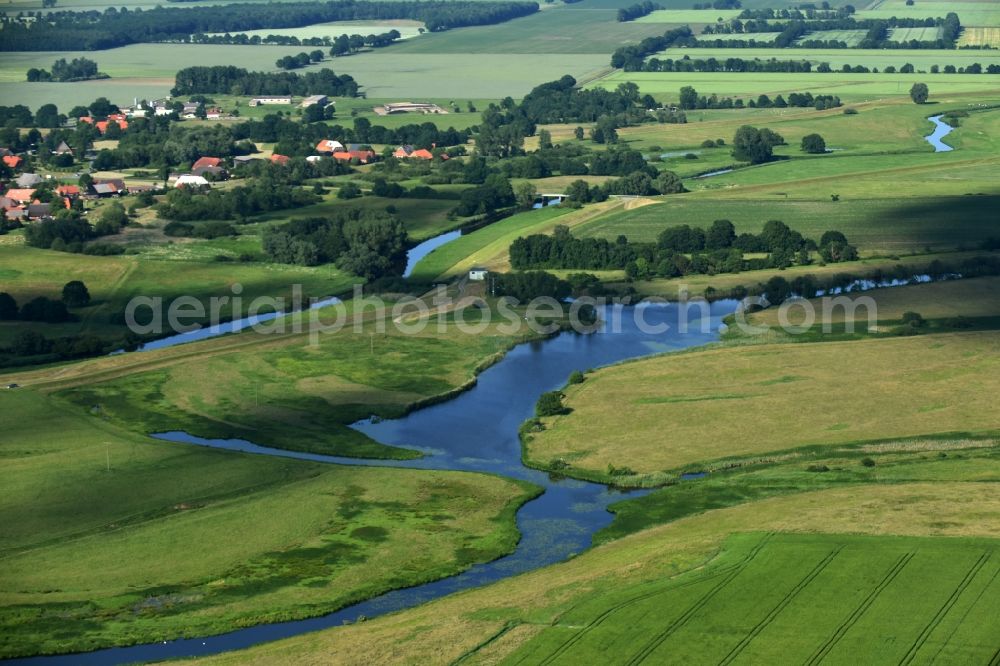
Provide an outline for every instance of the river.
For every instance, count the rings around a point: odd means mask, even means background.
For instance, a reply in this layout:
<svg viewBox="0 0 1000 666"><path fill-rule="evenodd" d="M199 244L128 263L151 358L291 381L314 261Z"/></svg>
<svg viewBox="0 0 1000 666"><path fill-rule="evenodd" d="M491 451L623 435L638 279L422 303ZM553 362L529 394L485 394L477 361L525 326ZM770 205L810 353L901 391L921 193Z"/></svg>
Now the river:
<svg viewBox="0 0 1000 666"><path fill-rule="evenodd" d="M927 118L936 126L933 133L924 137L926 141L934 147L935 152L947 152L952 151L955 149L941 140L947 135L952 132L955 128L942 121L942 115L938 115Z"/></svg>
<svg viewBox="0 0 1000 666"><path fill-rule="evenodd" d="M533 482L545 491L522 507L515 518L522 537L514 553L442 580L390 592L330 614L304 620L260 625L220 635L100 650L88 653L30 658L10 661L14 664L105 665L215 654L343 624L363 616L369 618L418 605L455 592L487 584L563 560L590 547L593 534L613 521L607 505L627 497L637 497L645 491L620 492L599 484L553 477L522 465L518 428L531 415L539 394L562 386L571 372L612 364L624 360L703 345L716 340L722 318L735 310L735 301L721 301L711 304L645 304L634 307L609 306L602 311L607 330L585 335L566 331L548 339L522 344L509 351L503 359L480 374L475 385L451 400L420 409L399 420L363 421L353 426L381 443L418 449L426 454L422 459L402 461L364 460L272 449L241 440L206 440L179 432L161 433L155 436L184 445L198 445L337 464L490 472ZM670 329L659 333L649 327L668 325ZM681 330L686 319L689 331Z"/></svg>

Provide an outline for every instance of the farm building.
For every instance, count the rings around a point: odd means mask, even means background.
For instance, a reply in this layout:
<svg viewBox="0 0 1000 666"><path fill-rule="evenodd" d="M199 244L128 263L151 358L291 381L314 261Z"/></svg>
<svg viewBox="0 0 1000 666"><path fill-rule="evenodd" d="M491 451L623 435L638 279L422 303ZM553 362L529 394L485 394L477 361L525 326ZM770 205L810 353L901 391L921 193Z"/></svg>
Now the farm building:
<svg viewBox="0 0 1000 666"><path fill-rule="evenodd" d="M33 201L35 189L31 188L19 188L8 190L4 195L5 198L18 203L25 203Z"/></svg>
<svg viewBox="0 0 1000 666"><path fill-rule="evenodd" d="M469 280L474 281L484 281L488 274L488 270L484 268L480 267L474 267L469 270L468 276Z"/></svg>
<svg viewBox="0 0 1000 666"><path fill-rule="evenodd" d="M284 155L276 154L271 154L270 161L274 164L281 166L285 166L290 162L290 157Z"/></svg>
<svg viewBox="0 0 1000 666"><path fill-rule="evenodd" d="M209 181L202 176L191 174L184 174L179 176L174 184L174 187L210 187Z"/></svg>
<svg viewBox="0 0 1000 666"><path fill-rule="evenodd" d="M2 159L4 164L9 168L14 169L19 168L23 164L24 160L20 156L14 155L5 155Z"/></svg>
<svg viewBox="0 0 1000 666"><path fill-rule="evenodd" d="M356 159L363 165L375 160L376 154L372 150L354 149L352 150L346 150L333 153L333 159L340 161L351 161Z"/></svg>
<svg viewBox="0 0 1000 666"><path fill-rule="evenodd" d="M37 174L33 173L23 173L15 180L19 188L31 188L43 182L43 178Z"/></svg>
<svg viewBox="0 0 1000 666"><path fill-rule="evenodd" d="M319 153L323 154L325 153L330 154L344 149L344 145L337 140L325 139L318 142L315 149Z"/></svg>
<svg viewBox="0 0 1000 666"><path fill-rule="evenodd" d="M251 99L248 104L251 107L255 107L263 105L290 105L293 99L289 96L277 96L275 97L260 97Z"/></svg>
<svg viewBox="0 0 1000 666"><path fill-rule="evenodd" d="M429 150L423 149L417 149L410 145L406 145L398 147L393 153L393 157L404 159L410 159L408 158L429 160L433 159L433 155Z"/></svg>
<svg viewBox="0 0 1000 666"><path fill-rule="evenodd" d="M377 115L389 115L399 113L445 114L449 113L444 109L436 104L426 103L401 102L397 103L391 103L374 107L373 110Z"/></svg>
<svg viewBox="0 0 1000 666"><path fill-rule="evenodd" d="M221 158L204 156L197 159L192 166L192 170L207 167L220 167L223 161Z"/></svg>
<svg viewBox="0 0 1000 666"><path fill-rule="evenodd" d="M53 154L61 155L68 154L72 156L73 152L69 145L65 141L61 141L60 143L53 152Z"/></svg>

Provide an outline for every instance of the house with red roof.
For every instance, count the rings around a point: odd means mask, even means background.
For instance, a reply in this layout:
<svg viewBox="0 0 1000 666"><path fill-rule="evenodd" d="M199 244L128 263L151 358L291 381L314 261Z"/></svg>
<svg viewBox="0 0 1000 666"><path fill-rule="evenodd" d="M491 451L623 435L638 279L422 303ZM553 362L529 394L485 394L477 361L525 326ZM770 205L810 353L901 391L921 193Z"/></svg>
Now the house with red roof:
<svg viewBox="0 0 1000 666"><path fill-rule="evenodd" d="M32 188L30 189L11 189L4 193L5 197L21 204L33 202L35 190Z"/></svg>
<svg viewBox="0 0 1000 666"><path fill-rule="evenodd" d="M200 168L209 167L218 167L222 166L223 160L217 157L201 157L195 161L192 167L192 171Z"/></svg>
<svg viewBox="0 0 1000 666"><path fill-rule="evenodd" d="M3 163L8 167L12 169L19 168L24 162L23 158L19 156L15 155L7 155L2 157Z"/></svg>
<svg viewBox="0 0 1000 666"><path fill-rule="evenodd" d="M400 147L394 151L393 156L402 159L407 159L411 158L416 159L432 160L434 156L431 151L424 149L417 149L411 145L400 146ZM442 159L447 159L447 155L442 155Z"/></svg>
<svg viewBox="0 0 1000 666"><path fill-rule="evenodd" d="M281 166L285 166L289 163L290 159L288 156L277 154L271 154L270 161L274 164Z"/></svg>
<svg viewBox="0 0 1000 666"><path fill-rule="evenodd" d="M127 120L114 118L109 115L109 120L95 122L95 126L101 134L106 134L108 126L110 122L116 122L119 128L123 131L127 129L129 124Z"/></svg>
<svg viewBox="0 0 1000 666"><path fill-rule="evenodd" d="M81 193L79 187L75 185L61 185L56 188L56 193L63 197L70 199L78 197Z"/></svg>

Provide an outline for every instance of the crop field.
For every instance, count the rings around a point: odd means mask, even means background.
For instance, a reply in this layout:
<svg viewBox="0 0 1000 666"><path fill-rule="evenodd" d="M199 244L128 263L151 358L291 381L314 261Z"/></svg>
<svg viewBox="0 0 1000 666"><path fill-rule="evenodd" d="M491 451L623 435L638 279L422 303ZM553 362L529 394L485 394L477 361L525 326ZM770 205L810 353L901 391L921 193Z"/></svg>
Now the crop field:
<svg viewBox="0 0 1000 666"><path fill-rule="evenodd" d="M668 355L598 370L583 383L565 389L570 414L543 419L546 429L533 435L526 445L526 457L536 461L562 460L578 469L600 471L611 465L627 467L640 474L676 469L728 456L755 455L809 445L823 445L951 432L997 431L1000 427L1000 417L986 396L1000 389L1000 341L995 333L966 333L821 344L792 344L726 348L679 355ZM844 376L877 380L878 390L860 391L854 382L843 383ZM753 414L754 427L747 429L743 414ZM920 358L919 371L912 369L909 359ZM723 387L717 379L724 374L727 378ZM962 360L975 357L975 365Z"/></svg>
<svg viewBox="0 0 1000 666"><path fill-rule="evenodd" d="M913 660L921 664L933 658L970 663L988 661L995 651L1000 573L996 540L972 540L858 537L834 535L742 534L728 538L720 555L701 571L593 596L513 653L504 663L537 663L570 664L594 661L655 664L675 660L686 663L806 663L820 660L832 664L853 663L860 653L871 665Z"/></svg>
<svg viewBox="0 0 1000 666"><path fill-rule="evenodd" d="M821 40L827 41L834 40L844 42L850 47L857 46L864 38L867 31L863 30L846 30L813 31L796 41Z"/></svg>
<svg viewBox="0 0 1000 666"><path fill-rule="evenodd" d="M1000 46L1000 27L964 27L958 43L959 46L991 46L995 47Z"/></svg>
<svg viewBox="0 0 1000 666"><path fill-rule="evenodd" d="M487 54L494 53L517 54L601 54L601 66L607 65L611 52L623 44L636 43L647 37L661 35L665 29L661 24L616 21L617 7L630 4L623 0L614 7L601 8L582 4L558 5L535 14L494 25L468 27L434 34L393 47L400 54ZM536 59L540 65L552 56Z"/></svg>
<svg viewBox="0 0 1000 666"><path fill-rule="evenodd" d="M1000 10L995 3L978 1L919 0L909 7L904 0L877 0L864 9L859 8L855 15L859 19L888 19L893 17L907 18L943 17L950 12L957 12L963 26L993 26L1000 25Z"/></svg>
<svg viewBox="0 0 1000 666"><path fill-rule="evenodd" d="M941 28L937 27L924 27L920 28L895 28L891 30L890 41L900 42L916 40L917 41L935 41L941 37Z"/></svg>
<svg viewBox="0 0 1000 666"><path fill-rule="evenodd" d="M897 663L933 623L920 651L937 649L969 608L981 621L963 624L945 650L973 649L977 636L995 638L996 595L988 585L996 564L991 557L965 586L961 583L983 553L993 548L1000 519L1000 490L995 484L942 482L901 483L830 489L772 498L697 514L608 543L560 564L387 617L197 661L198 665L296 664L318 655L338 662L417 661L431 649L443 661L465 660L512 663L538 640L551 648L572 638L574 633L607 632L613 627L627 635L634 628L653 629L634 641L616 641L610 633L604 635L630 656L673 626L665 618L689 611L664 602L644 617L629 614L628 592L655 592L683 582L720 583L733 569L715 568L714 559L721 558L732 567L759 545L760 532L776 532L747 564L766 567L771 555L785 559L791 549L810 554L814 569L831 551L844 547L811 582L830 581L829 576L851 560L869 552L883 567L841 573L842 589L807 582L771 622L765 621L782 599L773 599L764 578L741 576L740 585L726 585L717 592L742 603L755 620L747 624L735 613L678 623L676 630L699 639L681 647L689 663L704 663L695 653L709 636L715 664L748 635L768 637L786 629L795 610L824 622L802 628L813 643L788 639L796 655L820 647L854 613L887 574L897 558L920 548L897 575L898 585L886 586L829 651L839 664L846 648L857 650L845 658L852 663L870 645L855 642L865 634L880 642L877 664ZM775 574L774 583L791 592L812 571L792 565L799 576ZM615 655L597 652L596 642L582 661L617 661ZM863 538L838 534L955 537L945 539ZM928 576L928 599L915 599L924 582L901 584ZM753 642L750 649L770 652L780 645ZM913 617L899 618L909 599L914 599ZM698 567L721 575L708 580L699 579ZM752 603L755 594L768 596L772 604ZM926 567L942 566L940 581ZM580 625L562 621L570 616L582 620ZM818 536L783 535L779 532L810 533ZM610 621L597 617L606 611ZM763 618L761 630L752 631ZM815 603L804 609L806 599Z"/></svg>
<svg viewBox="0 0 1000 666"><path fill-rule="evenodd" d="M170 639L186 633L217 633L248 623L314 615L390 588L444 576L511 550L518 536L511 515L531 491L523 484L483 475L334 466L226 452L147 439L53 399L24 389L0 393L0 409L19 418L5 422L0 453L3 457L0 520L4 526L0 591L0 656ZM466 501L475 488L476 503Z"/></svg>

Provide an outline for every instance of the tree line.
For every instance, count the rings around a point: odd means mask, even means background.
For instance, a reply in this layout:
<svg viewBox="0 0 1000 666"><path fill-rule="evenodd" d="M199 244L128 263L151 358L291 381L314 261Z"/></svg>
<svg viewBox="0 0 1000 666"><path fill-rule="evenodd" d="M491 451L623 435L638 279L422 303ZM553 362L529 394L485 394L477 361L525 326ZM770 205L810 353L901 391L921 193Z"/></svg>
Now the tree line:
<svg viewBox="0 0 1000 666"><path fill-rule="evenodd" d="M760 234L736 234L734 225L729 220L717 220L706 230L686 225L669 226L660 233L656 243L633 243L621 234L615 241L599 238L575 238L565 226L558 226L551 236L540 234L518 238L511 245L509 250L512 267L520 270L539 269L624 270L630 279L646 279L652 277L678 277L691 274L737 273L746 270L787 267L795 263L806 265L812 263L811 253L818 253L824 262L833 263L857 260L857 250L840 231L827 231L818 242L805 238L782 222L774 220L767 222ZM743 253L768 253L766 258L745 258Z"/></svg>
<svg viewBox="0 0 1000 666"><path fill-rule="evenodd" d="M8 17L3 28L4 39L0 41L0 51L76 50L102 50L136 43L167 42L189 43L195 34L235 32L272 28L292 28L337 21L408 19L422 21L431 32L467 26L496 24L537 12L539 8L536 2L451 0L404 0L389 2L373 0L346 0L339 2L315 2L247 3L186 8L120 9L111 7L104 11L57 11L46 14L44 21L29 21Z"/></svg>
<svg viewBox="0 0 1000 666"><path fill-rule="evenodd" d="M664 9L658 4L654 3L649 0L644 1L624 8L620 8L617 13L617 22L624 22L632 21L650 14L654 11Z"/></svg>

